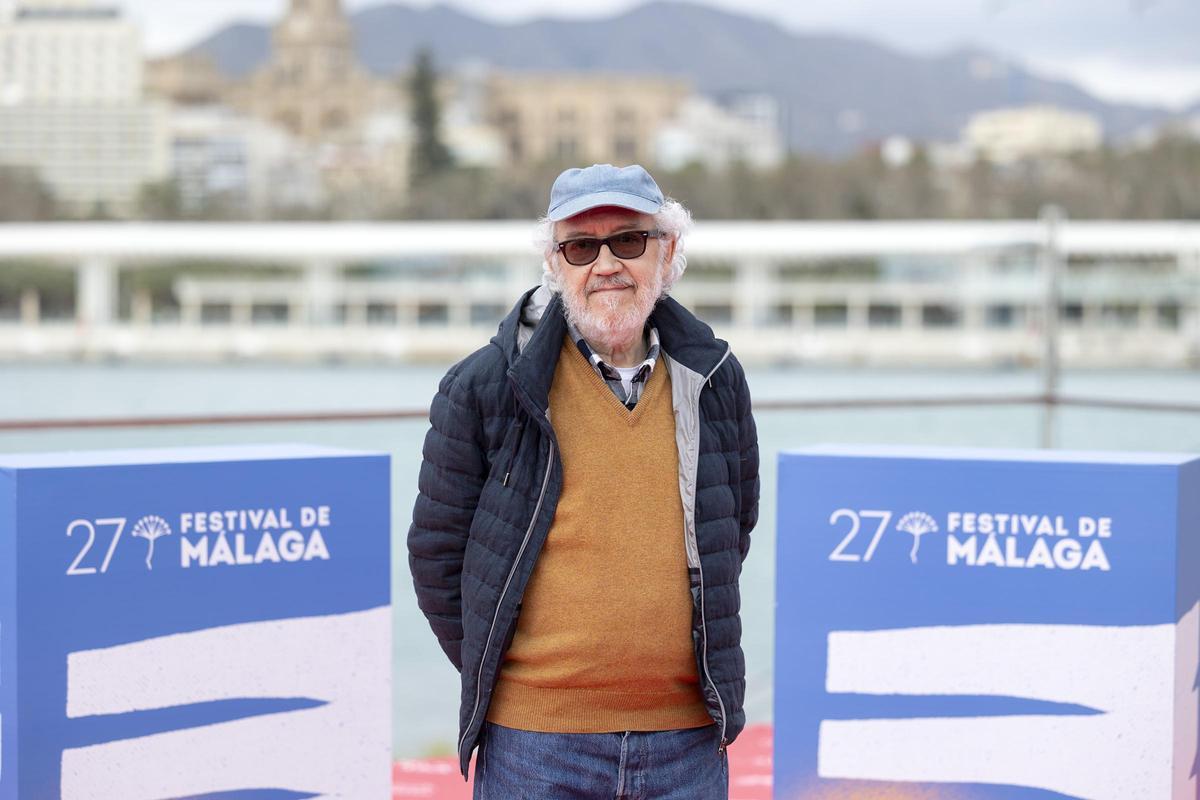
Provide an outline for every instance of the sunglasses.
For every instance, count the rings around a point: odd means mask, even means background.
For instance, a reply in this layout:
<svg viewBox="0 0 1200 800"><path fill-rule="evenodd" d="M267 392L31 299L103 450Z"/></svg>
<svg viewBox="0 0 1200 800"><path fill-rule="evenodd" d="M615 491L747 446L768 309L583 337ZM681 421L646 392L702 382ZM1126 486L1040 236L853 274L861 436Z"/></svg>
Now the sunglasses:
<svg viewBox="0 0 1200 800"><path fill-rule="evenodd" d="M624 231L605 238L583 237L556 243L556 248L561 252L568 263L574 266L584 266L592 263L599 255L602 246L607 245L614 257L621 259L634 259L644 255L649 237L657 238L662 235L660 230Z"/></svg>

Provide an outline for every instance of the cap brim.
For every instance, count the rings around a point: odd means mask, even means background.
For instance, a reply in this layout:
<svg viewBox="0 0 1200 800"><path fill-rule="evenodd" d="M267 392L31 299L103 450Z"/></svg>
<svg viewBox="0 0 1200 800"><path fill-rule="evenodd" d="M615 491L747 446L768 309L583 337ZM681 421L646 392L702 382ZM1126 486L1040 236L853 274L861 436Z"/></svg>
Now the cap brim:
<svg viewBox="0 0 1200 800"><path fill-rule="evenodd" d="M552 221L561 221L593 208L608 206L622 207L643 213L652 214L658 212L662 204L653 200L629 193L617 191L604 191L586 195L572 199L549 211L548 218Z"/></svg>

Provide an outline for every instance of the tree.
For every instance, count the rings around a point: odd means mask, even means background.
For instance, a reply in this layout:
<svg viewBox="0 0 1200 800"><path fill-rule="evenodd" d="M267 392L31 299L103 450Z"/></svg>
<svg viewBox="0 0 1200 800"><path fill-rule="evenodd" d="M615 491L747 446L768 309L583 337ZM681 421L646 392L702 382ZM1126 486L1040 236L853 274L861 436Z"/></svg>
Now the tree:
<svg viewBox="0 0 1200 800"><path fill-rule="evenodd" d="M57 215L57 207L53 193L39 178L34 170L18 167L0 165L0 221L39 221L55 219Z"/></svg>
<svg viewBox="0 0 1200 800"><path fill-rule="evenodd" d="M139 189L138 198L139 218L149 220L179 220L184 218L183 205L179 182L175 178L145 183Z"/></svg>
<svg viewBox="0 0 1200 800"><path fill-rule="evenodd" d="M453 164L453 156L441 138L440 125L440 109L436 89L437 78L429 50L421 49L417 54L410 82L410 91L413 127L417 133L412 156L412 177L414 183L448 170Z"/></svg>

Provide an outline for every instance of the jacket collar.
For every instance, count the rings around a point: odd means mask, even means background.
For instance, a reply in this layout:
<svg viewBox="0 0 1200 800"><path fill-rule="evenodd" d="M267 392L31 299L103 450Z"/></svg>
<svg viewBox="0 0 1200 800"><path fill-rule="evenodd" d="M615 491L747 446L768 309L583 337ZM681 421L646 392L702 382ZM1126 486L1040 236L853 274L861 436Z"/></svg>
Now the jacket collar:
<svg viewBox="0 0 1200 800"><path fill-rule="evenodd" d="M557 361L567 329L560 296L549 292L544 285L523 294L509 314L501 323L496 335L492 340L504 353L509 367L507 373L543 414L548 407L548 399Z"/></svg>
<svg viewBox="0 0 1200 800"><path fill-rule="evenodd" d="M545 411L557 361L567 329L561 296L542 285L524 293L501 323L492 341L504 354L509 367L508 374L540 409ZM715 337L712 329L668 295L661 299L651 314L651 322L659 331L662 351L670 358L702 376L707 376L723 359L728 349L727 343Z"/></svg>
<svg viewBox="0 0 1200 800"><path fill-rule="evenodd" d="M662 350L672 359L702 376L707 376L722 362L728 350L728 343L716 337L710 326L700 320L673 298L667 295L660 300L650 315L651 323L658 328Z"/></svg>

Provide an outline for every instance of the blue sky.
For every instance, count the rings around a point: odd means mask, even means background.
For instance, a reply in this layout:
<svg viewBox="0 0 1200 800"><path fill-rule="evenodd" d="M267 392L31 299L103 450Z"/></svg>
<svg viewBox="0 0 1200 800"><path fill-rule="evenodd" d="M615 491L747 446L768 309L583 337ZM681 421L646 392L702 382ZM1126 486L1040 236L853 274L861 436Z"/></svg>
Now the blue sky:
<svg viewBox="0 0 1200 800"><path fill-rule="evenodd" d="M1142 101L1176 106L1200 102L1200 0L839 0L833 3L786 0L702 0L705 4L769 18L792 30L833 32L862 36L909 51L930 53L964 44L981 45L1007 55L1046 75L1069 78L1106 99ZM142 24L150 53L171 52L234 19L269 21L282 13L287 0L119 0ZM638 4L629 0L504 0L453 0L459 8L493 20L521 21L540 16L581 17L612 14ZM352 9L381 4L379 0L342 0ZM410 5L428 6L432 3L415 0Z"/></svg>

